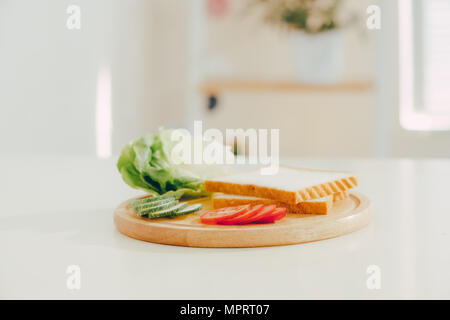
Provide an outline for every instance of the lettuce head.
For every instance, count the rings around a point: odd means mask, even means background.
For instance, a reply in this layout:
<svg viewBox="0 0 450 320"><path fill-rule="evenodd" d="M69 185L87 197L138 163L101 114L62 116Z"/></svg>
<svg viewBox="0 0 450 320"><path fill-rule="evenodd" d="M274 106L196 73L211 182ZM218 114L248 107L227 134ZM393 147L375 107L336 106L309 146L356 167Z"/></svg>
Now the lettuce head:
<svg viewBox="0 0 450 320"><path fill-rule="evenodd" d="M147 134L129 143L123 148L119 159L117 163L117 167L124 181L133 188L142 189L153 195L158 195L173 191L183 191L185 196L203 196L208 194L205 190L204 180L229 173L229 167L222 165L190 164L190 161L183 163L179 158L175 158L173 150L177 143L171 139L173 130L160 128L158 135L151 134Z"/></svg>

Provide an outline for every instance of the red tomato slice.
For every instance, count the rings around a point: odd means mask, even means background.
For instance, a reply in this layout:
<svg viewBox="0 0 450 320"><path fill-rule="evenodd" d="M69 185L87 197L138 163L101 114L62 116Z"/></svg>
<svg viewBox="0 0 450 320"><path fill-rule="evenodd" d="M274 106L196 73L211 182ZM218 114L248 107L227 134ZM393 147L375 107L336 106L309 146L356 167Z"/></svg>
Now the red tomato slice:
<svg viewBox="0 0 450 320"><path fill-rule="evenodd" d="M245 224L245 221L252 217L254 215L258 214L264 207L265 206L261 204L253 207L249 210L248 211L237 216L233 218L226 218L222 219L217 222L219 224L229 225L238 224Z"/></svg>
<svg viewBox="0 0 450 320"><path fill-rule="evenodd" d="M270 215L262 218L259 220L253 222L257 223L272 223L277 220L279 220L286 216L286 208L282 207L278 208L276 208Z"/></svg>
<svg viewBox="0 0 450 320"><path fill-rule="evenodd" d="M226 218L233 218L248 211L250 209L250 205L243 205L241 206L227 207L214 210L206 212L200 217L202 222L206 224L212 224L216 223L220 220Z"/></svg>
<svg viewBox="0 0 450 320"><path fill-rule="evenodd" d="M268 205L263 208L260 212L247 219L245 222L245 224L251 223L259 220L267 216L270 216L272 212L276 209L276 205L272 204L274 205Z"/></svg>

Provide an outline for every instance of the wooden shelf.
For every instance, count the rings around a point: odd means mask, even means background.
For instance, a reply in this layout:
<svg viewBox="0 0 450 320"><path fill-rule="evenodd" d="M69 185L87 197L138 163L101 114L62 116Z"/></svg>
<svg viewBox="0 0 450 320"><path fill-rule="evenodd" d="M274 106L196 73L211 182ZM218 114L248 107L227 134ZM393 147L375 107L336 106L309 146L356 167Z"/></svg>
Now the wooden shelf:
<svg viewBox="0 0 450 320"><path fill-rule="evenodd" d="M372 82L344 82L336 84L305 84L293 82L274 82L252 81L207 81L200 86L200 91L209 96L218 94L225 91L234 91L247 92L251 91L268 92L284 91L287 92L329 92L352 91L366 91L372 88Z"/></svg>

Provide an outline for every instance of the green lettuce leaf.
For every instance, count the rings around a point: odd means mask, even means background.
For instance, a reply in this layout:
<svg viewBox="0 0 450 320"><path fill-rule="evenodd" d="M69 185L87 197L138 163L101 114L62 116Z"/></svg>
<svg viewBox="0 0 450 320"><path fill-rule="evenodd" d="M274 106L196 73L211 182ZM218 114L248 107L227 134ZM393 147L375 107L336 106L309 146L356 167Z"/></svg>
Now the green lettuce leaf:
<svg viewBox="0 0 450 320"><path fill-rule="evenodd" d="M204 179L224 174L228 171L223 166L215 165L205 165L177 164L170 158L172 149L177 143L170 140L171 130L160 129L159 135L148 134L127 144L122 150L121 155L117 163L117 167L124 181L131 187L144 190L151 194L155 195L162 194L173 191L182 191L186 197L194 197L208 195L205 191Z"/></svg>

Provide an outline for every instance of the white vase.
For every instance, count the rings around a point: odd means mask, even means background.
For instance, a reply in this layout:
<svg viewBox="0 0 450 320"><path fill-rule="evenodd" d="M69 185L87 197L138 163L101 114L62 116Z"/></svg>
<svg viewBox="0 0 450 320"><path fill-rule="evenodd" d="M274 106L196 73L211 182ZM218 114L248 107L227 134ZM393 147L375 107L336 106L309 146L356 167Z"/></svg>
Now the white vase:
<svg viewBox="0 0 450 320"><path fill-rule="evenodd" d="M342 32L337 30L321 32L316 34L310 34L302 32L293 32L292 37L293 55L296 80L303 83L320 84L330 84L339 82L342 78L344 59L344 41Z"/></svg>

